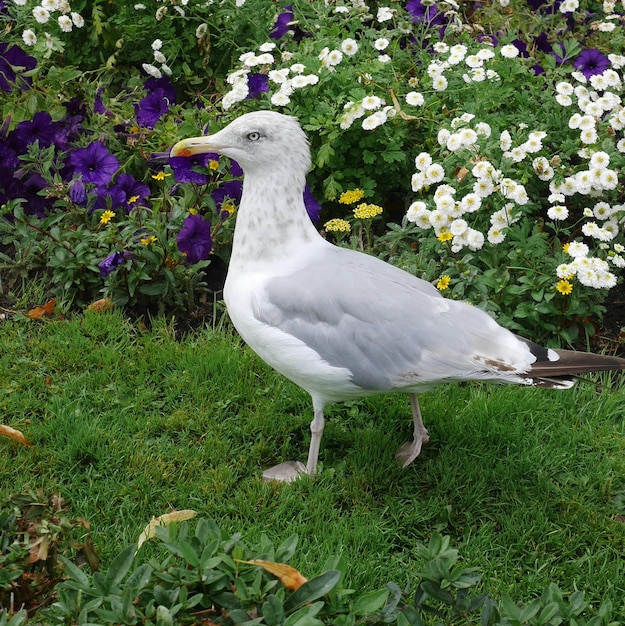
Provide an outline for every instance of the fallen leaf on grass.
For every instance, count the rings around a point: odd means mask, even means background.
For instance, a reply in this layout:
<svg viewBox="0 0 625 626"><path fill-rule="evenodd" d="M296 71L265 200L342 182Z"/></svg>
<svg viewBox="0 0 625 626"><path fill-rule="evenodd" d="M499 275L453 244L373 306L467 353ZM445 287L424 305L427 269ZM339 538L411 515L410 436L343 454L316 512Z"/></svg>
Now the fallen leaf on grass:
<svg viewBox="0 0 625 626"><path fill-rule="evenodd" d="M296 590L308 581L298 570L289 565L257 559L251 561L235 560L236 562L246 564L259 566L280 579L280 580L284 586L291 590Z"/></svg>
<svg viewBox="0 0 625 626"><path fill-rule="evenodd" d="M87 306L87 310L90 311L100 313L109 310L113 308L113 303L112 299L107 297L108 298L102 298L93 302Z"/></svg>
<svg viewBox="0 0 625 626"><path fill-rule="evenodd" d="M160 526L166 526L172 523L185 521L191 519L197 515L197 512L193 510L182 510L176 511L152 518L139 537L137 544L137 552L144 542L154 537L156 532L156 528Z"/></svg>
<svg viewBox="0 0 625 626"><path fill-rule="evenodd" d="M5 435L13 439L26 446L30 446L31 445L25 438L21 431L15 429L11 427L4 425L0 425L0 434Z"/></svg>
<svg viewBox="0 0 625 626"><path fill-rule="evenodd" d="M55 306L55 300L51 298L46 304L42 306L38 306L34 307L24 314L31 319L41 319L46 316L50 316L53 315Z"/></svg>

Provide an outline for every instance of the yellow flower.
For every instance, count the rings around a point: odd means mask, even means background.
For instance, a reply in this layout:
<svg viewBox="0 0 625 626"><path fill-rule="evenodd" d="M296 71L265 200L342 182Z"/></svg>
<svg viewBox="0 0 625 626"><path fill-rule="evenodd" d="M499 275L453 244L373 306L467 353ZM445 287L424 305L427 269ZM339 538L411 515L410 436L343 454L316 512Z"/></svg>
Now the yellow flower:
<svg viewBox="0 0 625 626"><path fill-rule="evenodd" d="M140 241L141 244L146 246L157 241L157 238L154 236L148 236L150 237L141 238Z"/></svg>
<svg viewBox="0 0 625 626"><path fill-rule="evenodd" d="M104 225L111 221L112 218L116 215L114 211L109 210L105 210L101 216L100 219L100 224Z"/></svg>
<svg viewBox="0 0 625 626"><path fill-rule="evenodd" d="M358 219L367 219L372 218L380 214L383 210L380 206L373 204L369 204L363 203L354 208L354 216Z"/></svg>
<svg viewBox="0 0 625 626"><path fill-rule="evenodd" d="M569 250L570 243L566 243L563 245L563 249L564 253L568 253L568 248Z"/></svg>
<svg viewBox="0 0 625 626"><path fill-rule="evenodd" d="M137 202L139 200L140 196L138 195L132 195L128 200L128 204L133 204Z"/></svg>
<svg viewBox="0 0 625 626"><path fill-rule="evenodd" d="M334 218L325 223L324 227L327 231L332 232L350 232L351 228L350 224L346 220L338 218Z"/></svg>
<svg viewBox="0 0 625 626"><path fill-rule="evenodd" d="M446 242L452 239L453 239L453 235L451 232L447 231L443 231L437 236L438 240L442 242Z"/></svg>
<svg viewBox="0 0 625 626"><path fill-rule="evenodd" d="M190 213L188 214L194 215L198 214L198 210L195 208L189 208L188 212Z"/></svg>
<svg viewBox="0 0 625 626"><path fill-rule="evenodd" d="M573 289L573 285L567 280L564 279L559 281L556 286L557 291L563 295L569 295Z"/></svg>
<svg viewBox="0 0 625 626"><path fill-rule="evenodd" d="M223 203L220 211L228 213L228 215L233 215L236 211L236 207L231 203Z"/></svg>
<svg viewBox="0 0 625 626"><path fill-rule="evenodd" d="M443 275L438 281L436 285L437 289L441 291L448 289L451 279L449 275Z"/></svg>
<svg viewBox="0 0 625 626"><path fill-rule="evenodd" d="M155 180L161 181L165 179L167 177L171 175L170 173L166 173L162 171L154 175L152 175L152 178Z"/></svg>
<svg viewBox="0 0 625 626"><path fill-rule="evenodd" d="M208 166L210 170L215 171L219 166L219 161L215 160L210 160L208 164Z"/></svg>
<svg viewBox="0 0 625 626"><path fill-rule="evenodd" d="M339 199L339 203L344 204L351 204L358 201L364 197L364 193L361 189L357 188L355 189L346 191L342 193Z"/></svg>

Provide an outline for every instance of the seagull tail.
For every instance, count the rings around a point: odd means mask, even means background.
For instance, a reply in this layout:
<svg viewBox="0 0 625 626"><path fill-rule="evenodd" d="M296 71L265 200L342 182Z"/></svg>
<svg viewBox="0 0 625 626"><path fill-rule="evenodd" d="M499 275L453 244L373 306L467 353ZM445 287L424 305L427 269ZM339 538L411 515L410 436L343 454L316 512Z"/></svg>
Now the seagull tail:
<svg viewBox="0 0 625 626"><path fill-rule="evenodd" d="M525 374L526 379L536 386L548 388L558 388L563 389L572 387L582 374L604 371L625 371L625 359L618 357L566 350L558 350L546 349L530 342L526 342L537 358L530 371Z"/></svg>

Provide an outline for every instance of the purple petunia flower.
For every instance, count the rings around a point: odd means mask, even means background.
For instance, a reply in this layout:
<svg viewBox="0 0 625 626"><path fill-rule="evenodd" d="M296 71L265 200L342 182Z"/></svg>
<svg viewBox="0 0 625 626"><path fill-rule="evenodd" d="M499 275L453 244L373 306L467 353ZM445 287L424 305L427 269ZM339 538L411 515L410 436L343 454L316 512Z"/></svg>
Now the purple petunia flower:
<svg viewBox="0 0 625 626"><path fill-rule="evenodd" d="M423 2L423 0L408 0L406 4L406 10L411 16L411 21L415 23L423 23L429 26L443 26L447 24L447 20L443 12L439 11L435 4L427 3Z"/></svg>
<svg viewBox="0 0 625 626"><path fill-rule="evenodd" d="M299 28L293 12L293 5L286 5L281 13L279 14L273 27L269 34L270 39L278 40L290 32L293 34L293 38L296 42L305 37L310 37L311 33L306 32Z"/></svg>
<svg viewBox="0 0 625 626"><path fill-rule="evenodd" d="M103 278L108 276L111 272L121 265L127 258L125 254L121 252L116 251L104 259L99 265L100 274Z"/></svg>
<svg viewBox="0 0 625 626"><path fill-rule="evenodd" d="M128 213L134 207L139 205L146 206L148 205L147 199L150 195L150 190L149 186L141 181L137 180L131 174L125 173L121 173L117 178L115 182L115 187L119 189L124 195L123 205Z"/></svg>
<svg viewBox="0 0 625 626"><path fill-rule="evenodd" d="M71 180L69 184L69 195L72 201L76 204L80 206L85 206L87 199L87 195L85 186L80 177L78 177Z"/></svg>
<svg viewBox="0 0 625 626"><path fill-rule="evenodd" d="M237 205L240 201L242 193L242 181L238 180L232 180L223 184L212 192L211 196L215 202L217 209L221 209L224 202L227 198L234 200Z"/></svg>
<svg viewBox="0 0 625 626"><path fill-rule="evenodd" d="M137 123L141 126L152 130L162 116L168 112L170 107L169 100L165 97L165 93L162 88L158 88L139 101L135 106L135 111Z"/></svg>
<svg viewBox="0 0 625 626"><path fill-rule="evenodd" d="M96 141L85 148L80 148L74 151L70 156L70 163L74 166L76 174L81 175L84 183L92 183L98 186L105 186L111 181L113 176L118 170L120 166L119 162L115 156L111 154L103 143Z"/></svg>
<svg viewBox="0 0 625 626"><path fill-rule="evenodd" d="M168 101L170 105L174 105L176 102L176 93L175 89L167 76L163 76L158 79L154 78L150 78L145 81L144 85L145 91L152 92L162 88L163 91L163 95Z"/></svg>
<svg viewBox="0 0 625 626"><path fill-rule="evenodd" d="M113 116L113 113L108 109L106 107L103 102L102 95L104 89L102 87L97 90L96 95L94 102L94 113L101 114L109 116Z"/></svg>
<svg viewBox="0 0 625 626"><path fill-rule="evenodd" d="M114 210L123 207L125 208L126 195L122 189L114 185L107 188L103 187L96 188L95 192L97 195L96 200L90 212L101 209L105 210L109 209Z"/></svg>
<svg viewBox="0 0 625 626"><path fill-rule="evenodd" d="M315 223L319 220L320 214L322 208L320 204L313 195L308 185L306 185L304 191L304 201L307 212L312 222Z"/></svg>
<svg viewBox="0 0 625 626"><path fill-rule="evenodd" d="M249 91L247 97L249 99L258 98L261 93L265 93L269 91L269 77L265 74L256 73L248 75L248 85Z"/></svg>
<svg viewBox="0 0 625 626"><path fill-rule="evenodd" d="M17 68L22 68L26 72L35 68L37 64L36 59L25 52L17 45L11 45L7 43L0 43L0 90L9 92L20 82L22 88L27 87L33 80L29 77L20 76L16 71Z"/></svg>
<svg viewBox="0 0 625 626"><path fill-rule="evenodd" d="M611 63L607 56L602 53L598 50L593 48L589 48L580 53L573 63L574 67L584 75L588 79L594 75L601 74L610 67Z"/></svg>
<svg viewBox="0 0 625 626"><path fill-rule="evenodd" d="M19 123L15 129L10 135L10 138L16 148L22 148L21 152L26 152L25 147L33 143L38 140L41 148L47 147L53 144L64 144L65 142L61 140L61 133L58 123L53 122L49 113L42 111L35 114L32 120L27 120Z"/></svg>
<svg viewBox="0 0 625 626"><path fill-rule="evenodd" d="M210 178L208 174L196 171L194 168L200 168L205 169L211 160L218 160L218 155L204 153L195 155L188 157L170 157L169 164L172 168L175 180L179 183L192 183L201 185L207 183Z"/></svg>
<svg viewBox="0 0 625 626"><path fill-rule="evenodd" d="M178 234L177 240L178 248L186 257L189 264L194 264L198 262L209 258L212 247L211 223L200 216L201 215L190 215L185 219L182 227Z"/></svg>

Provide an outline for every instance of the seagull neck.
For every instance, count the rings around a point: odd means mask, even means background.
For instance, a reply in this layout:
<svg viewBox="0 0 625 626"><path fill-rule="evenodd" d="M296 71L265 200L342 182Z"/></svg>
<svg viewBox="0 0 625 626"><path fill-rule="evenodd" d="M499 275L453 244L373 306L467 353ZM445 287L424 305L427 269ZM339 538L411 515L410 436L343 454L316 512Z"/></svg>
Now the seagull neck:
<svg viewBox="0 0 625 626"><path fill-rule="evenodd" d="M244 179L242 196L236 220L231 262L240 265L265 261L270 262L283 260L297 255L303 245L321 238L306 211L303 196L305 182L294 176L280 176L273 173L266 176L258 173L254 175L247 174Z"/></svg>

